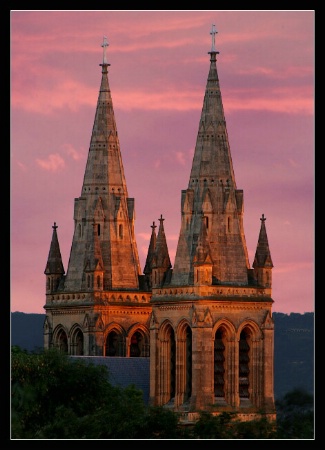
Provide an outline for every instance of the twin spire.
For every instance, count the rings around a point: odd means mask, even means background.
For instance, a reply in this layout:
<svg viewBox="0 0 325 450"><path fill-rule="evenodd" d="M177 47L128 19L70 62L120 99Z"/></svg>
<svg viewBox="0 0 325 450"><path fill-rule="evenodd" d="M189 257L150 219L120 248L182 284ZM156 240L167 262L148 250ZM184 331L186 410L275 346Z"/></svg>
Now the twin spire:
<svg viewBox="0 0 325 450"><path fill-rule="evenodd" d="M192 285L198 282L195 272L204 268L204 283L248 285L250 269L243 225L243 190L237 190L216 63L217 52L215 45L216 28L213 23L210 33L212 40L210 55L210 65L188 187L182 191L181 210L181 226L173 270L170 261L162 214L159 219L159 226L157 235L155 221L151 226L152 230L143 276L141 272L134 230L134 199L128 197L127 188L108 78L107 37L103 37L102 77L82 188L80 197L75 199L74 216L75 228L67 273L65 277L57 234L57 227L54 222L51 246L45 271L47 277L57 277L56 286L64 291L83 290L87 286L96 286L104 290L125 289L149 289L164 285L179 286ZM257 279L262 282L273 265L269 249L263 213L261 221L261 227L253 267ZM97 285L94 281L86 284L87 276L98 279Z"/></svg>

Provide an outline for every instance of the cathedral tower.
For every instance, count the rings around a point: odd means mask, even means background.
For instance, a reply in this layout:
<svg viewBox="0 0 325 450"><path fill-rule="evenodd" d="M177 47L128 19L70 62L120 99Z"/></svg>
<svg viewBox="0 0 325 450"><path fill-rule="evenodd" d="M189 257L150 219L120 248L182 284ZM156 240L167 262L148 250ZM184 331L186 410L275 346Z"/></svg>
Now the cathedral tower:
<svg viewBox="0 0 325 450"><path fill-rule="evenodd" d="M191 172L187 189L181 192L181 225L174 266L170 280L161 286L153 285L151 302L152 308L150 339L150 391L152 404L165 405L189 418L202 410L208 410L216 414L225 411L234 411L244 419L253 417L263 411L271 420L275 417L273 385L273 348L274 330L271 310L272 306L271 289L272 284L271 271L273 266L267 240L264 215L253 268L250 268L243 225L243 190L237 189L226 125L216 62L218 52L215 48L215 25L211 30L212 44L209 69Z"/></svg>
<svg viewBox="0 0 325 450"><path fill-rule="evenodd" d="M134 198L129 199L108 77L108 65L106 52L108 44L105 36L102 46L103 50L102 76L82 188L80 197L74 200L74 232L67 271L65 276L61 258L55 223L49 256L45 272L47 279L46 300L45 347L57 346L62 348L70 354L106 356L130 356L131 340L134 348L135 336L141 335L141 351L132 353L149 356L149 331L147 322L151 311L149 304L151 295L148 290L143 289L144 277L141 273L134 231Z"/></svg>

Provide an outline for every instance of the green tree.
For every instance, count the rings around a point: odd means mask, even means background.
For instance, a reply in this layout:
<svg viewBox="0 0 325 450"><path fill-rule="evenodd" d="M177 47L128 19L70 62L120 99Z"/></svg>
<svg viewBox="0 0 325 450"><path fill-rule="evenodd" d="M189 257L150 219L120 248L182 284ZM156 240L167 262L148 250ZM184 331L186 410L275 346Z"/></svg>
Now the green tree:
<svg viewBox="0 0 325 450"><path fill-rule="evenodd" d="M109 374L105 366L96 366L79 359L75 360L54 350L48 350L38 354L29 354L24 351L17 351L16 347L12 352L11 369L11 428L12 438L98 438L131 437L138 432L142 420L146 413L141 391L132 386L125 389L112 386L109 382Z"/></svg>
<svg viewBox="0 0 325 450"><path fill-rule="evenodd" d="M275 439L314 439L313 395L298 389L286 394L282 400L276 402L277 416L276 427L265 419L246 422L238 421L236 414L224 413L214 416L208 412L202 412L199 419L195 424L188 426L180 425L178 414L162 407L149 407L144 404L142 391L131 385L124 389L110 384L107 366L94 365L81 359L73 359L54 350L31 354L16 347L12 347L11 370L11 435L12 439Z"/></svg>
<svg viewBox="0 0 325 450"><path fill-rule="evenodd" d="M229 439L233 437L233 432L231 423L233 415L229 413L223 413L219 415L215 416L205 411L200 413L199 419L196 423L193 428L193 437L197 439Z"/></svg>
<svg viewBox="0 0 325 450"><path fill-rule="evenodd" d="M287 439L314 439L314 399L312 395L303 389L295 389L289 392L280 400L276 401L277 419L277 437Z"/></svg>

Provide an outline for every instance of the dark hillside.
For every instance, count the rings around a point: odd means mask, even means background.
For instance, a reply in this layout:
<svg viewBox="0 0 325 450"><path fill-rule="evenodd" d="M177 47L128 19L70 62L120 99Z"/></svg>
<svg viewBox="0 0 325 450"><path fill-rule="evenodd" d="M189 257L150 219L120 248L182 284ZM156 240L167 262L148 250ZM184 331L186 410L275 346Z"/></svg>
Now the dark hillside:
<svg viewBox="0 0 325 450"><path fill-rule="evenodd" d="M273 317L275 325L275 341L274 345L275 363L275 372L274 376L275 392L276 399L281 397L288 392L296 388L301 388L312 394L314 393L314 313L308 313L302 314L292 313L288 315L281 313L273 313Z"/></svg>
<svg viewBox="0 0 325 450"><path fill-rule="evenodd" d="M35 351L43 347L43 326L45 318L45 314L28 314L20 312L12 312L11 315L11 346L18 346L23 349L30 351Z"/></svg>

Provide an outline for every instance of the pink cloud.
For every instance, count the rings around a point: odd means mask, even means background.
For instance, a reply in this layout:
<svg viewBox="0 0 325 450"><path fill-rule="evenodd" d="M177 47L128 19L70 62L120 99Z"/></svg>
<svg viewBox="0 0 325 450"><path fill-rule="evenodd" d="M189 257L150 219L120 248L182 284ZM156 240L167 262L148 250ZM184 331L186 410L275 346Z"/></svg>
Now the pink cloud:
<svg viewBox="0 0 325 450"><path fill-rule="evenodd" d="M288 274L293 273L293 274L300 270L308 270L313 271L314 265L312 262L302 262L294 263L296 262L291 262L288 264L277 264L275 268L274 266L273 273L273 277L275 277L276 279L277 274L284 274L282 273Z"/></svg>
<svg viewBox="0 0 325 450"><path fill-rule="evenodd" d="M60 169L65 167L65 162L61 156L57 154L50 154L47 159L47 160L36 159L37 164L43 169L47 171L57 172Z"/></svg>
<svg viewBox="0 0 325 450"><path fill-rule="evenodd" d="M68 155L72 157L72 159L76 161L84 159L85 155L85 151L84 150L78 151L70 144L65 144L62 146L65 151L66 151Z"/></svg>
<svg viewBox="0 0 325 450"><path fill-rule="evenodd" d="M313 97L309 94L309 89L297 88L276 88L262 93L258 91L257 93L253 88L248 89L247 89L233 91L227 98L226 105L228 113L241 110L269 111L279 113L314 115L314 104ZM242 92L244 95L245 99L240 98Z"/></svg>
<svg viewBox="0 0 325 450"><path fill-rule="evenodd" d="M176 153L176 159L181 165L185 165L185 163L186 165L185 156L184 152L179 152L181 151L177 152Z"/></svg>
<svg viewBox="0 0 325 450"><path fill-rule="evenodd" d="M68 109L71 111L76 111L82 106L93 106L96 96L95 91L88 86L68 79L60 84L57 79L55 87L42 86L35 84L32 89L27 90L20 86L14 86L12 90L11 101L12 107L18 109L41 114L48 115L62 109Z"/></svg>

